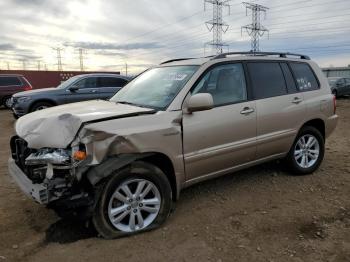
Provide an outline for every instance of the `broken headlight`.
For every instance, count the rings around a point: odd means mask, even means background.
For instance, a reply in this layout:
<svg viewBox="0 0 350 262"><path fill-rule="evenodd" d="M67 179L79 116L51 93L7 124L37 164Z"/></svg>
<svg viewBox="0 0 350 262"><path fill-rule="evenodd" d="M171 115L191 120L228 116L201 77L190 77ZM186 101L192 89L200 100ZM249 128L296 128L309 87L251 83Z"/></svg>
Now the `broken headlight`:
<svg viewBox="0 0 350 262"><path fill-rule="evenodd" d="M52 164L56 164L60 165L65 164L69 164L71 159L70 154L71 156L71 154L70 150L61 149L57 149L46 148L42 149L41 149L36 152L31 154L26 158L25 163L27 165L35 165L48 164L48 163Z"/></svg>

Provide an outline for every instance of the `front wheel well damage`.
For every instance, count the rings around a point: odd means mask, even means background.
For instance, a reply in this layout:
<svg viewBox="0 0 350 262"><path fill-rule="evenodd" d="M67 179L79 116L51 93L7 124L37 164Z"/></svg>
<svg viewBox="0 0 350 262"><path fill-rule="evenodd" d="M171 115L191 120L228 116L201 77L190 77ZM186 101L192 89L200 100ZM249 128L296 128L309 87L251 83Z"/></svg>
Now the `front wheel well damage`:
<svg viewBox="0 0 350 262"><path fill-rule="evenodd" d="M175 173L174 168L172 162L169 157L161 153L145 153L141 154L126 154L109 158L102 163L92 168L88 171L86 175L88 179L92 185L96 185L110 176L114 172L123 168L131 164L136 161L140 160L154 165L161 169L167 177L171 186L172 192L172 199L175 201L177 198L177 185Z"/></svg>

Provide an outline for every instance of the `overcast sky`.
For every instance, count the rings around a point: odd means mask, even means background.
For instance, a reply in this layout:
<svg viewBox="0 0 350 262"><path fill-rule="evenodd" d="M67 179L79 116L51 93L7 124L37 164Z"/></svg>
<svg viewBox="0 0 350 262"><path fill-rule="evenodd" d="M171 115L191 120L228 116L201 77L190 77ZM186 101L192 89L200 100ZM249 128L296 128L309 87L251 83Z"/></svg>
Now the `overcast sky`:
<svg viewBox="0 0 350 262"><path fill-rule="evenodd" d="M48 69L57 69L56 51L51 48L63 47L62 56L63 69L70 70L79 69L78 48L85 48L84 63L87 70L124 70L125 61L129 66L129 73L135 73L169 58L204 56L204 44L213 38L203 22L212 19L212 7L207 4L205 12L203 0L89 0L0 0L0 69L6 69L8 61L11 69L21 69L24 61L27 69L36 69L38 60L47 65ZM288 51L308 54L322 66L347 66L350 62L350 0L261 0L255 2L269 7L266 18L262 17L263 25L271 31L261 37L260 47L264 51ZM246 32L241 35L241 26L250 24L251 15L247 16L241 1L231 0L230 15L227 9L223 10L224 19L230 26L228 31L223 35L223 40L228 43L230 51L250 51L250 39ZM205 55L209 55L211 51L207 46Z"/></svg>

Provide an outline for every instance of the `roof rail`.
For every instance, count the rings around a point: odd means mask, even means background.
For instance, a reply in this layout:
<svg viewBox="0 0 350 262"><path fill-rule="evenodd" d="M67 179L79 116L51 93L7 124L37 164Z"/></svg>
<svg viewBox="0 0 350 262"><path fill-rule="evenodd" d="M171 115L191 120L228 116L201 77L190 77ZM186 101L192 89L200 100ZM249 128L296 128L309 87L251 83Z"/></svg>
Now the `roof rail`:
<svg viewBox="0 0 350 262"><path fill-rule="evenodd" d="M176 59L173 59L165 61L159 64L161 65L169 63L179 61L181 61L193 59L195 58L180 58Z"/></svg>
<svg viewBox="0 0 350 262"><path fill-rule="evenodd" d="M301 59L310 60L310 57L306 55L292 53L286 52L287 53L277 52L254 52L250 51L248 52L230 52L219 54L212 58L212 60L215 59L226 58L228 54L229 55L246 55L259 56L263 56L276 55L282 58L287 58L287 56L296 56L300 58Z"/></svg>

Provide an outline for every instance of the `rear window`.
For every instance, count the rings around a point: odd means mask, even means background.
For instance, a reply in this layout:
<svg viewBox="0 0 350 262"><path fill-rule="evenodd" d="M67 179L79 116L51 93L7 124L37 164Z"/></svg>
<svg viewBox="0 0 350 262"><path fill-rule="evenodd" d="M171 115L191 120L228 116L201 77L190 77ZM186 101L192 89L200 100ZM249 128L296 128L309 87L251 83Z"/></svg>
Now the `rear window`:
<svg viewBox="0 0 350 262"><path fill-rule="evenodd" d="M102 87L122 87L126 85L128 81L124 79L120 78L112 77L101 77L99 81L99 86Z"/></svg>
<svg viewBox="0 0 350 262"><path fill-rule="evenodd" d="M309 65L304 63L290 63L290 66L292 70L297 83L298 89L301 91L307 91L319 89L319 85L314 73L313 72Z"/></svg>
<svg viewBox="0 0 350 262"><path fill-rule="evenodd" d="M18 77L4 77L0 76L0 86L18 86L22 84Z"/></svg>
<svg viewBox="0 0 350 262"><path fill-rule="evenodd" d="M279 63L269 62L255 62L253 63L249 63L247 64L253 88L254 98L259 99L278 96L287 94L287 90L285 81L283 73Z"/></svg>

